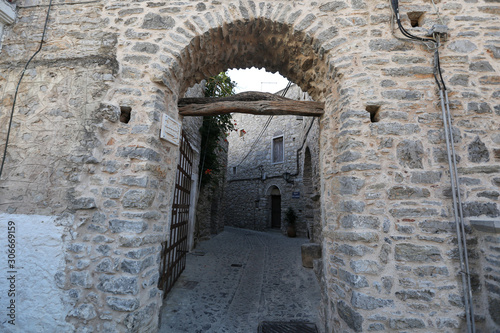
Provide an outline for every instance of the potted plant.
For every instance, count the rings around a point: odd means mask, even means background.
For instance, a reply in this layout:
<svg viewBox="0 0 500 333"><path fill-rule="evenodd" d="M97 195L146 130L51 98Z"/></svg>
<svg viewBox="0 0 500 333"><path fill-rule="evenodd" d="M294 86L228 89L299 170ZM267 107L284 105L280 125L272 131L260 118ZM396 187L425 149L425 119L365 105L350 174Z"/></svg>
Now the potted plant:
<svg viewBox="0 0 500 333"><path fill-rule="evenodd" d="M287 233L288 237L296 237L296 222L298 217L293 208L289 207L285 213L285 217L284 219L287 225Z"/></svg>

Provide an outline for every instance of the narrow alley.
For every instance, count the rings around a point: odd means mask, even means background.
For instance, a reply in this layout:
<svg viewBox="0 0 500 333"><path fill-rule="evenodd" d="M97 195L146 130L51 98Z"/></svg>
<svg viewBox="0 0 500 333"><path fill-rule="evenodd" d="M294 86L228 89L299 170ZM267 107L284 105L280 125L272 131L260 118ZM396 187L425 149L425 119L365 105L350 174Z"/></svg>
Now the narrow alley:
<svg viewBox="0 0 500 333"><path fill-rule="evenodd" d="M226 227L224 231L210 240L201 242L194 251L187 256L186 269L166 298L162 309L160 333L213 332L244 333L257 332L259 323L263 321L298 321L318 323L318 312L320 301L320 290L313 270L302 267L300 245L309 241L305 238L289 238L276 231L262 232Z"/></svg>

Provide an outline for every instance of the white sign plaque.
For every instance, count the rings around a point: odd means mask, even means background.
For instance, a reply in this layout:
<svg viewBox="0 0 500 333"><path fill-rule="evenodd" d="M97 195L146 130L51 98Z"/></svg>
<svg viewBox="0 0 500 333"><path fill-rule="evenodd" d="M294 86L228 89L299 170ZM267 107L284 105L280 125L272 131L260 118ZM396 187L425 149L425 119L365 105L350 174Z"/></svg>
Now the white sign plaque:
<svg viewBox="0 0 500 333"><path fill-rule="evenodd" d="M162 114L162 122L161 127L160 138L168 141L176 145L179 145L181 132L181 123L172 118L165 114Z"/></svg>

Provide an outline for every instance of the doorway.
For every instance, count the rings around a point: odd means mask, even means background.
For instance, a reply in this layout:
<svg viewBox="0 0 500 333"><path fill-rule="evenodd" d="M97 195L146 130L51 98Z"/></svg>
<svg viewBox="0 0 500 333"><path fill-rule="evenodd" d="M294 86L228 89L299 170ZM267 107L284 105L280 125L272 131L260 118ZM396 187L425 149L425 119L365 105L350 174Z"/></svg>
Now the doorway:
<svg viewBox="0 0 500 333"><path fill-rule="evenodd" d="M278 188L274 188L271 192L271 227L276 229L280 229L281 227L281 194Z"/></svg>

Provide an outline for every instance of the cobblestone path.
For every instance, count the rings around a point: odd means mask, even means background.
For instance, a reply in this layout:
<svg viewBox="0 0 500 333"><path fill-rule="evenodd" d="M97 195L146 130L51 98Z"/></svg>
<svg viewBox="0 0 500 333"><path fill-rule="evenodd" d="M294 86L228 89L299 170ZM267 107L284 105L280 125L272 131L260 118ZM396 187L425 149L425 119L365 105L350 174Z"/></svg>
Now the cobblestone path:
<svg viewBox="0 0 500 333"><path fill-rule="evenodd" d="M186 269L167 297L162 307L160 333L185 333L210 332L245 333L256 332L259 322L265 320L289 321L294 320L317 322L320 299L320 290L313 271L302 267L301 260L300 246L309 240L302 238L289 238L277 232L259 232L226 227L224 232L198 245L193 253L188 254Z"/></svg>

